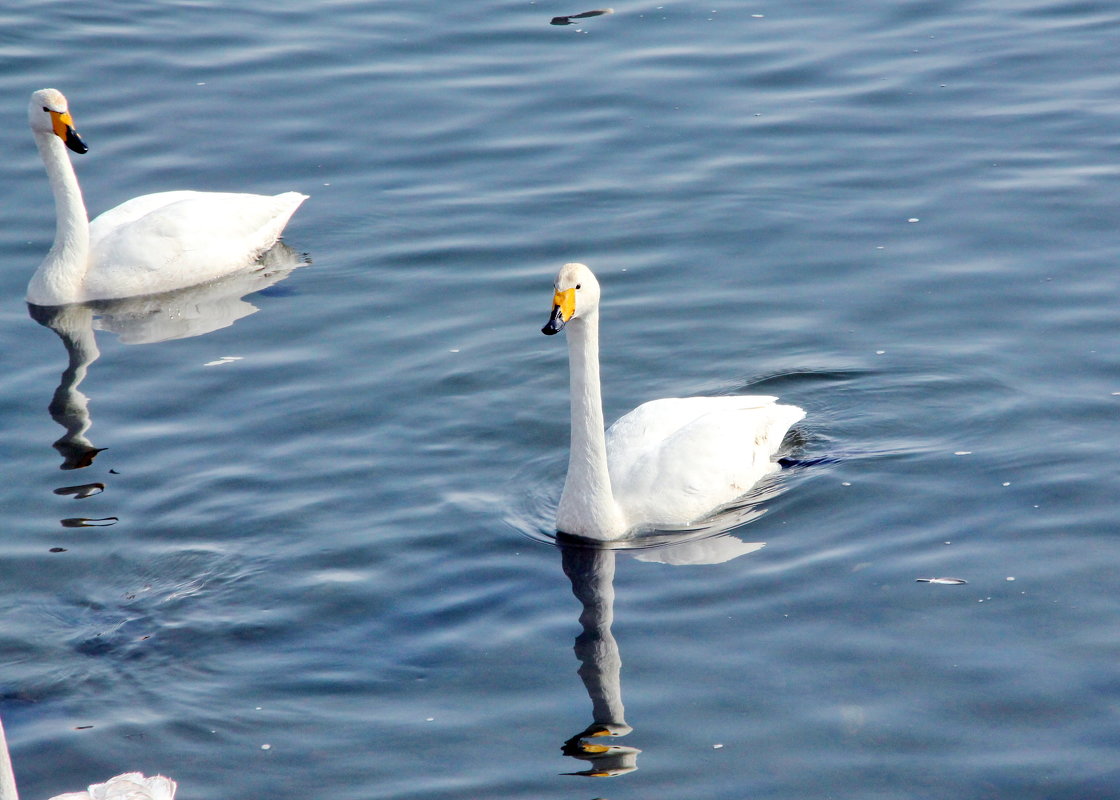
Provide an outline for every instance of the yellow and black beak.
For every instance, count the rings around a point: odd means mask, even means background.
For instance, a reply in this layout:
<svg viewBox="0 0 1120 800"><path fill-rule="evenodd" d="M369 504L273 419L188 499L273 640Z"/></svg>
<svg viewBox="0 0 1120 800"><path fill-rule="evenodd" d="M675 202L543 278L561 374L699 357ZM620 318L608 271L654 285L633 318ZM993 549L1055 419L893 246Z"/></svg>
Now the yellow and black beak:
<svg viewBox="0 0 1120 800"><path fill-rule="evenodd" d="M88 148L74 128L73 120L68 112L62 112L50 111L54 133L65 143L68 148L77 153L82 154L88 152Z"/></svg>
<svg viewBox="0 0 1120 800"><path fill-rule="evenodd" d="M541 330L546 335L553 335L559 332L575 313L575 288L561 291L557 290L554 295L553 308L549 321Z"/></svg>

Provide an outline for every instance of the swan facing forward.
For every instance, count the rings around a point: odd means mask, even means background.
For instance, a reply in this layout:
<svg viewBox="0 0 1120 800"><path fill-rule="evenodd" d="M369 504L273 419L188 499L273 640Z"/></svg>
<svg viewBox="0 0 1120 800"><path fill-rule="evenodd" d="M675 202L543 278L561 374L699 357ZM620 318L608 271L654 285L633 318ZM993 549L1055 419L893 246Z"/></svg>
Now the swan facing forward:
<svg viewBox="0 0 1120 800"><path fill-rule="evenodd" d="M573 262L561 267L555 282L552 315L541 332L551 335L565 328L568 334L571 392L571 439L568 472L555 518L558 531L601 540L617 539L636 529L673 527L694 524L747 493L758 480L779 467L771 459L788 429L805 415L800 407L776 404L776 397L761 396L669 398L646 402L616 421L604 435L598 353L600 287L590 268Z"/></svg>
<svg viewBox="0 0 1120 800"><path fill-rule="evenodd" d="M43 89L32 93L28 111L30 125L48 175L56 206L57 224L54 244L28 284L27 302L46 306L151 294L202 284L247 267L276 242L286 224L306 196L294 191L272 196L250 194L185 191L164 192L137 197L101 214L89 223L78 180L64 148L85 154L88 148L77 133L64 96L55 89Z"/></svg>

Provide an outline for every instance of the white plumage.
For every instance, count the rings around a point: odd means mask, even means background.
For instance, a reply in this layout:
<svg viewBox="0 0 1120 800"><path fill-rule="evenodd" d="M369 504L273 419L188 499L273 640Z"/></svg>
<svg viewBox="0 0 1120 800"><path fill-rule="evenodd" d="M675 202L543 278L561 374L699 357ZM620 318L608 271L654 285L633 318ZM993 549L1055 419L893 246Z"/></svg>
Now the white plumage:
<svg viewBox="0 0 1120 800"><path fill-rule="evenodd" d="M763 476L779 468L771 459L789 428L805 415L799 407L776 404L776 397L760 396L669 398L644 403L618 420L604 434L598 356L598 315L600 287L593 273L584 264L570 263L561 268L556 280L552 318L542 331L553 334L565 327L568 333L571 376L571 448L568 471L557 512L556 529L566 533L604 540L617 539L634 530L692 525L747 493Z"/></svg>
<svg viewBox="0 0 1120 800"><path fill-rule="evenodd" d="M57 223L54 245L28 284L27 301L39 306L146 295L202 284L248 267L276 242L288 221L307 196L293 191L269 197L255 194L179 191L150 194L132 199L89 221L78 182L65 148L84 154L87 148L75 130L66 98L54 88L33 92L28 108L29 120L55 198Z"/></svg>
<svg viewBox="0 0 1120 800"><path fill-rule="evenodd" d="M116 776L105 782L89 786L87 791L67 793L50 798L49 800L173 800L177 786L176 782L163 776L146 777L140 773L134 772Z"/></svg>

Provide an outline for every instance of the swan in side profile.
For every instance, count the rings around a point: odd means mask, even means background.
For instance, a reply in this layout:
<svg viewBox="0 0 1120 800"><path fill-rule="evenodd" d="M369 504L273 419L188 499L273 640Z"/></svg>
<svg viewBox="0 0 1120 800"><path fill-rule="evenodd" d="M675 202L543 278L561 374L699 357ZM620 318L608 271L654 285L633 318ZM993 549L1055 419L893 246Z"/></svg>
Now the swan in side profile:
<svg viewBox="0 0 1120 800"><path fill-rule="evenodd" d="M54 244L28 284L27 302L45 306L145 295L198 285L249 267L259 255L271 247L306 196L293 191L271 196L251 194L184 191L163 192L135 197L89 221L79 185L65 148L84 154L88 149L75 129L66 98L56 89L43 89L32 93L28 111L29 120L55 199L57 222Z"/></svg>
<svg viewBox="0 0 1120 800"><path fill-rule="evenodd" d="M778 404L773 396L743 396L668 398L646 402L616 421L604 435L598 353L600 286L590 269L579 262L563 265L555 281L552 315L541 331L549 335L568 329L571 405L571 438L568 470L556 515L556 527L560 532L601 540L617 539L634 530L692 525L746 494L757 481L779 467L771 459L789 428L805 415L799 407Z"/></svg>
<svg viewBox="0 0 1120 800"><path fill-rule="evenodd" d="M163 776L146 777L139 773L133 772L116 776L105 782L89 786L87 791L75 792L54 796L49 800L173 800L177 786L176 782ZM18 800L15 778L2 723L0 721L0 800Z"/></svg>

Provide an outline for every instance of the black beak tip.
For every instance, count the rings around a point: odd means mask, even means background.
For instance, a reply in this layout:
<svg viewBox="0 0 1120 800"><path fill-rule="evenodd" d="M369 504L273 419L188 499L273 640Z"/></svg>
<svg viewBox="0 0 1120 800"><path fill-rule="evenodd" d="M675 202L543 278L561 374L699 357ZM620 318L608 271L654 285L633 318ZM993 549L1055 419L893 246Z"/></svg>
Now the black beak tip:
<svg viewBox="0 0 1120 800"><path fill-rule="evenodd" d="M77 133L72 129L67 132L65 142L66 146L71 150L79 154L84 154L88 152L88 147Z"/></svg>
<svg viewBox="0 0 1120 800"><path fill-rule="evenodd" d="M563 314L562 310L559 306L555 306L546 325L542 327L541 331L546 335L553 335L557 333L565 327L566 322L563 318Z"/></svg>

